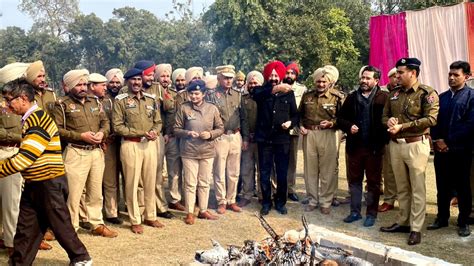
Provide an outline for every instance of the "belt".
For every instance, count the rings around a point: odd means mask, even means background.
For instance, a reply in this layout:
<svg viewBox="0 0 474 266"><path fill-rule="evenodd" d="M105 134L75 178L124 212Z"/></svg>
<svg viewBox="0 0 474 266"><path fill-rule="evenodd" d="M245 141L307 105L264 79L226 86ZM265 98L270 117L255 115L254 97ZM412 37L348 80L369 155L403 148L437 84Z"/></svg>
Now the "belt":
<svg viewBox="0 0 474 266"><path fill-rule="evenodd" d="M411 143L423 140L423 137L427 138L426 137L425 135L421 135L421 136L408 137L404 138L391 138L392 141L396 143Z"/></svg>
<svg viewBox="0 0 474 266"><path fill-rule="evenodd" d="M138 142L145 142L147 139L144 137L123 137L123 139L127 141Z"/></svg>
<svg viewBox="0 0 474 266"><path fill-rule="evenodd" d="M321 130L325 129L323 128L319 125L309 125L307 126L303 126L307 129L312 130Z"/></svg>
<svg viewBox="0 0 474 266"><path fill-rule="evenodd" d="M0 142L0 146L3 147L19 147L19 144L18 143L6 142Z"/></svg>
<svg viewBox="0 0 474 266"><path fill-rule="evenodd" d="M98 145L83 145L71 143L68 143L68 146L85 150L92 150L100 148L100 146Z"/></svg>
<svg viewBox="0 0 474 266"><path fill-rule="evenodd" d="M234 130L227 130L223 133L227 135L233 134L237 134L236 133L240 132L240 128L238 128Z"/></svg>

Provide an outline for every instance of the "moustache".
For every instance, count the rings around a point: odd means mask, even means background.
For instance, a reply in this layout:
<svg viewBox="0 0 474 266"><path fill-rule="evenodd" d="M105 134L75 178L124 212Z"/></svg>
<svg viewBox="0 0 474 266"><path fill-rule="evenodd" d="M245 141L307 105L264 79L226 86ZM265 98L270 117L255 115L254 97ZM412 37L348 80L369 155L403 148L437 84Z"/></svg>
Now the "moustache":
<svg viewBox="0 0 474 266"><path fill-rule="evenodd" d="M284 79L283 82L289 84L289 85L293 85L295 81L295 80L289 77L288 77Z"/></svg>

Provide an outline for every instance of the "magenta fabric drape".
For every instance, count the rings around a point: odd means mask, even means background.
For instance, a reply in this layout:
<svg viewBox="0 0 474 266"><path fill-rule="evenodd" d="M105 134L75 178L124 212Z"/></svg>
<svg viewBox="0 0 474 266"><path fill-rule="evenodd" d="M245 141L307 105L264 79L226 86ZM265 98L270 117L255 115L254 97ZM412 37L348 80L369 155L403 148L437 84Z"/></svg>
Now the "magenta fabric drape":
<svg viewBox="0 0 474 266"><path fill-rule="evenodd" d="M385 85L388 81L387 73L395 66L395 64L400 58L408 56L408 46L406 24L406 12L393 15L387 15L375 16L370 18L370 45L369 64L378 68L381 70L382 74L380 85Z"/></svg>

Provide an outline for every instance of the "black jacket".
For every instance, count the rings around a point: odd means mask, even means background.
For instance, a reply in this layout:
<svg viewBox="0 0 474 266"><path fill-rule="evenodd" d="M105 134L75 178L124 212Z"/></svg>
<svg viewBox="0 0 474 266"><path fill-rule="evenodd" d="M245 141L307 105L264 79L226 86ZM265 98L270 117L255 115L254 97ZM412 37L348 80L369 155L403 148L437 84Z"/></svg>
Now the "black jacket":
<svg viewBox="0 0 474 266"><path fill-rule="evenodd" d="M283 94L272 95L272 87L269 83L263 86L252 89L252 98L257 102L257 122L255 132L255 142L263 142L275 144L286 144L290 142L289 130L299 123L295 98L293 91ZM287 121L291 121L291 126L287 129L283 129L281 125Z"/></svg>
<svg viewBox="0 0 474 266"><path fill-rule="evenodd" d="M369 148L375 152L381 152L386 144L388 143L389 137L386 127L382 123L382 116L385 103L388 97L388 93L383 91L378 86L375 89L375 94L370 105L370 117L371 123L369 131ZM358 89L349 94L342 106L337 118L338 127L347 134L346 151L349 153L360 147L367 146L363 142L359 133L351 134L351 128L354 124L360 128L360 125L357 125L357 118L358 108L357 97Z"/></svg>

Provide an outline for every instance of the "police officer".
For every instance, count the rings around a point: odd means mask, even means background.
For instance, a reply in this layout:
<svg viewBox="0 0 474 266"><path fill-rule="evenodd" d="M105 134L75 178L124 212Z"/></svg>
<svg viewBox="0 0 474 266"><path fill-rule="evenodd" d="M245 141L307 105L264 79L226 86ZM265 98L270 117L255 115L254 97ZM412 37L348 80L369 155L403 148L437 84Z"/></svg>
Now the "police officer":
<svg viewBox="0 0 474 266"><path fill-rule="evenodd" d="M156 218L156 204L155 191L158 156L156 140L161 130L161 118L155 97L143 91L142 84L142 69L133 68L125 73L124 77L127 81L128 92L117 95L113 110L112 123L114 132L122 138L120 153L126 185L126 201L131 224L131 229L133 233L142 234L143 230L138 198L138 184L142 179L145 207L144 220L144 224L153 227L164 227Z"/></svg>
<svg viewBox="0 0 474 266"><path fill-rule="evenodd" d="M421 242L421 229L424 223L426 208L426 196L425 173L430 151L429 128L436 124L439 107L439 99L436 91L432 88L419 82L418 78L421 62L416 58L401 58L396 64L399 87L391 92L385 106L382 121L386 125L391 136L391 140L389 145L392 165L396 182L400 207L398 221L391 226L379 228L383 232L403 232L410 233L407 245L415 245Z"/></svg>
<svg viewBox="0 0 474 266"><path fill-rule="evenodd" d="M309 198L309 202L304 211L314 211L320 204L320 210L322 214L330 214L330 207L337 188L337 176L333 175L336 171L338 156L338 135L336 131L336 117L342 105L344 95L333 87L337 79L332 68L324 67L316 70L313 74L315 89L307 92L303 95L299 109L300 111L300 131L303 136L304 170L304 175L307 194Z"/></svg>
<svg viewBox="0 0 474 266"><path fill-rule="evenodd" d="M37 105L41 108L47 112L51 112L56 100L56 95L53 89L48 87L46 80L46 72L42 61L38 60L30 64L26 71L26 76L25 78L28 83L34 87L35 93L35 100Z"/></svg>
<svg viewBox="0 0 474 266"><path fill-rule="evenodd" d="M82 193L86 189L85 205L87 212L88 220L92 227L92 234L110 238L118 236L117 232L111 230L104 225L102 211L103 202L102 191L102 183L105 164L103 151L100 146L105 140L110 131L110 124L97 97L88 94L87 87L89 79L89 72L84 69L76 69L66 73L63 78L64 85L69 89L69 93L57 101L53 110L54 119L58 127L61 139L67 143L64 153L64 163L68 181L69 193L67 202L71 215L72 223L76 230L79 228L79 206ZM91 82L96 83L105 83L106 78L95 73Z"/></svg>
<svg viewBox="0 0 474 266"><path fill-rule="evenodd" d="M173 127L175 123L175 116L177 108L176 99L178 93L178 89L172 85L172 67L168 64L159 64L156 68L156 78L160 84L162 95L162 102L161 106L164 124L164 133L165 155L168 177L168 185L171 199L168 205L169 208L181 211L185 211L185 207L180 202L182 197L180 189L182 186L182 165L179 152L178 142L173 133ZM184 81L184 75L179 75L180 80ZM158 180L157 181L157 191L159 185L162 190L163 188L163 184L158 185ZM176 74L173 78L179 78ZM161 183L163 183L163 178L161 178ZM158 174L157 179L160 179ZM183 85L184 82L179 84Z"/></svg>
<svg viewBox="0 0 474 266"><path fill-rule="evenodd" d="M123 221L118 217L118 203L120 198L119 194L119 174L121 170L120 155L120 138L113 132L113 128L111 128L111 132L105 142L106 148L104 152L105 163L103 184L104 190L104 206L106 221L115 224L122 224ZM104 111L111 122L112 120L112 115L114 100L124 83L123 73L120 69L114 68L106 71L106 91L102 95L99 84L91 84L94 95L98 97Z"/></svg>
<svg viewBox="0 0 474 266"><path fill-rule="evenodd" d="M235 70L234 66L230 65L216 67L219 85L215 91L214 98L224 124L224 134L216 140L216 156L213 169L215 190L218 206L217 213L224 214L227 208L235 212L240 212L241 208L236 203L237 186L240 169L240 164L241 150L247 148L248 142L248 125L245 115L245 111L241 106L241 93L232 87Z"/></svg>
<svg viewBox="0 0 474 266"><path fill-rule="evenodd" d="M191 81L201 79L203 78L203 69L200 67L192 67L188 69L186 69L184 74L180 71L180 75L184 75L184 82L183 89L179 89L178 96L177 94L176 102L178 106L185 102L190 100L189 95L186 89L184 89ZM178 84L177 79L176 80L173 78L175 84ZM173 72L173 76L175 75L175 72ZM176 75L178 75L177 72Z"/></svg>
<svg viewBox="0 0 474 266"><path fill-rule="evenodd" d="M183 162L185 186L186 195L185 200L187 215L185 219L186 224L194 224L194 207L197 197L200 211L198 217L202 219L216 220L218 217L212 214L207 210L213 163L215 155L215 139L223 134L224 126L217 108L213 105L204 101L204 92L206 89L204 81L201 80L191 81L187 89L190 94L190 101L183 103L178 110L174 127L175 135L180 138L180 149Z"/></svg>

